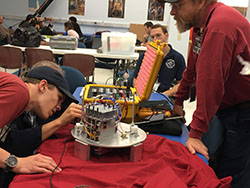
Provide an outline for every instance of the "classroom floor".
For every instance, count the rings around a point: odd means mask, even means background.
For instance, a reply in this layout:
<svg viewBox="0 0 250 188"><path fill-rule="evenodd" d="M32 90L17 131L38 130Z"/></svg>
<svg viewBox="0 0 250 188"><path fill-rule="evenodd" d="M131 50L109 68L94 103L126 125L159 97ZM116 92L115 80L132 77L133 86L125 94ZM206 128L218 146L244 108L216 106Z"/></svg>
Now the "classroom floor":
<svg viewBox="0 0 250 188"><path fill-rule="evenodd" d="M95 72L94 81L96 84L104 84L112 85L113 83L113 70L109 69L95 68ZM185 114L186 121L186 125L189 125L191 121L193 112L194 112L196 105L196 101L191 103L190 103L187 101L185 101L184 104L184 108L186 115ZM7 72L11 73L16 71L17 70L12 70L8 69ZM4 69L0 67L1 72L2 71L6 71Z"/></svg>

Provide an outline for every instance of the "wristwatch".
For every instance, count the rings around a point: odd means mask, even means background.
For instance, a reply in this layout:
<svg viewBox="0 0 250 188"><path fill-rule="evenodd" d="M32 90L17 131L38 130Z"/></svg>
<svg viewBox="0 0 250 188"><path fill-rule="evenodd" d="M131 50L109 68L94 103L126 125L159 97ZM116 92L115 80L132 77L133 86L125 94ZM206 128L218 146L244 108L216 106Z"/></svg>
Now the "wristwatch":
<svg viewBox="0 0 250 188"><path fill-rule="evenodd" d="M4 168L5 172L9 172L10 171L15 167L17 166L17 161L18 163L17 157L14 155L10 155L5 161L6 167Z"/></svg>

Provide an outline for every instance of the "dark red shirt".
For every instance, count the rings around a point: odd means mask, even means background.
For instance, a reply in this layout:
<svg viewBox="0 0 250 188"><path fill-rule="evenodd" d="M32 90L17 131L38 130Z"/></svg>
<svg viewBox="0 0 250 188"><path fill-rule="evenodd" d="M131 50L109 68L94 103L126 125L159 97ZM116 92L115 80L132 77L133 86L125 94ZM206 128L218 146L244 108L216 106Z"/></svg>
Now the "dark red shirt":
<svg viewBox="0 0 250 188"><path fill-rule="evenodd" d="M208 7L202 28L203 28L202 46L199 54L193 52L196 37L200 30L200 28L194 28L192 36L192 43L187 64L187 68L183 75L183 80L182 80L176 96L175 104L182 105L184 100L189 98L189 85L194 82L196 83L197 107L193 115L191 126L190 137L201 138L202 134L207 131L209 122L213 117L218 109L222 109L248 101L250 101L250 76L241 74L243 67L242 60L249 64L250 58L250 25L246 18L245 18L236 10L221 3L214 2Z"/></svg>
<svg viewBox="0 0 250 188"><path fill-rule="evenodd" d="M23 81L18 77L15 75L3 72L0 71L0 127L2 127L16 118L21 114L23 113L29 101L29 92L27 87Z"/></svg>

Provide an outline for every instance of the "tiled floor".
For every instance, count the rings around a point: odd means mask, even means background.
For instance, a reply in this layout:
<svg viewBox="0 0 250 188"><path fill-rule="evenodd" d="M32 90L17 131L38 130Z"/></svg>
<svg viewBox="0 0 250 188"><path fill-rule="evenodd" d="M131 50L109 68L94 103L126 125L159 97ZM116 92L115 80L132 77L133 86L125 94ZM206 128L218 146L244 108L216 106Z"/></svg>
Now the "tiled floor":
<svg viewBox="0 0 250 188"><path fill-rule="evenodd" d="M108 69L96 68L95 69L95 74L94 79L95 83L100 84L104 84L112 85L113 81L113 70ZM185 114L186 121L186 125L189 125L190 121L191 123L192 115L196 106L196 102L188 103L190 102L186 101L184 103L184 108L186 115ZM6 71L11 73L17 71L15 70L8 70ZM4 71L4 69L2 68L0 68L1 71Z"/></svg>

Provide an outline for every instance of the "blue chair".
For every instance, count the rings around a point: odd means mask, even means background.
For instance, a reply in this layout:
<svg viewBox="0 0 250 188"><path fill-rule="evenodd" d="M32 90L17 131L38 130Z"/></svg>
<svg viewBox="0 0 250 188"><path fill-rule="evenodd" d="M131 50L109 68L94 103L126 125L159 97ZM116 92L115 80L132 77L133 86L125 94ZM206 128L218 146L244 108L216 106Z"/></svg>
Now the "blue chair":
<svg viewBox="0 0 250 188"><path fill-rule="evenodd" d="M64 70L65 74L65 77L69 85L70 91L73 94L76 88L78 87L82 87L86 85L87 83L87 82L83 74L78 70L72 67L66 66L62 66L60 67Z"/></svg>

